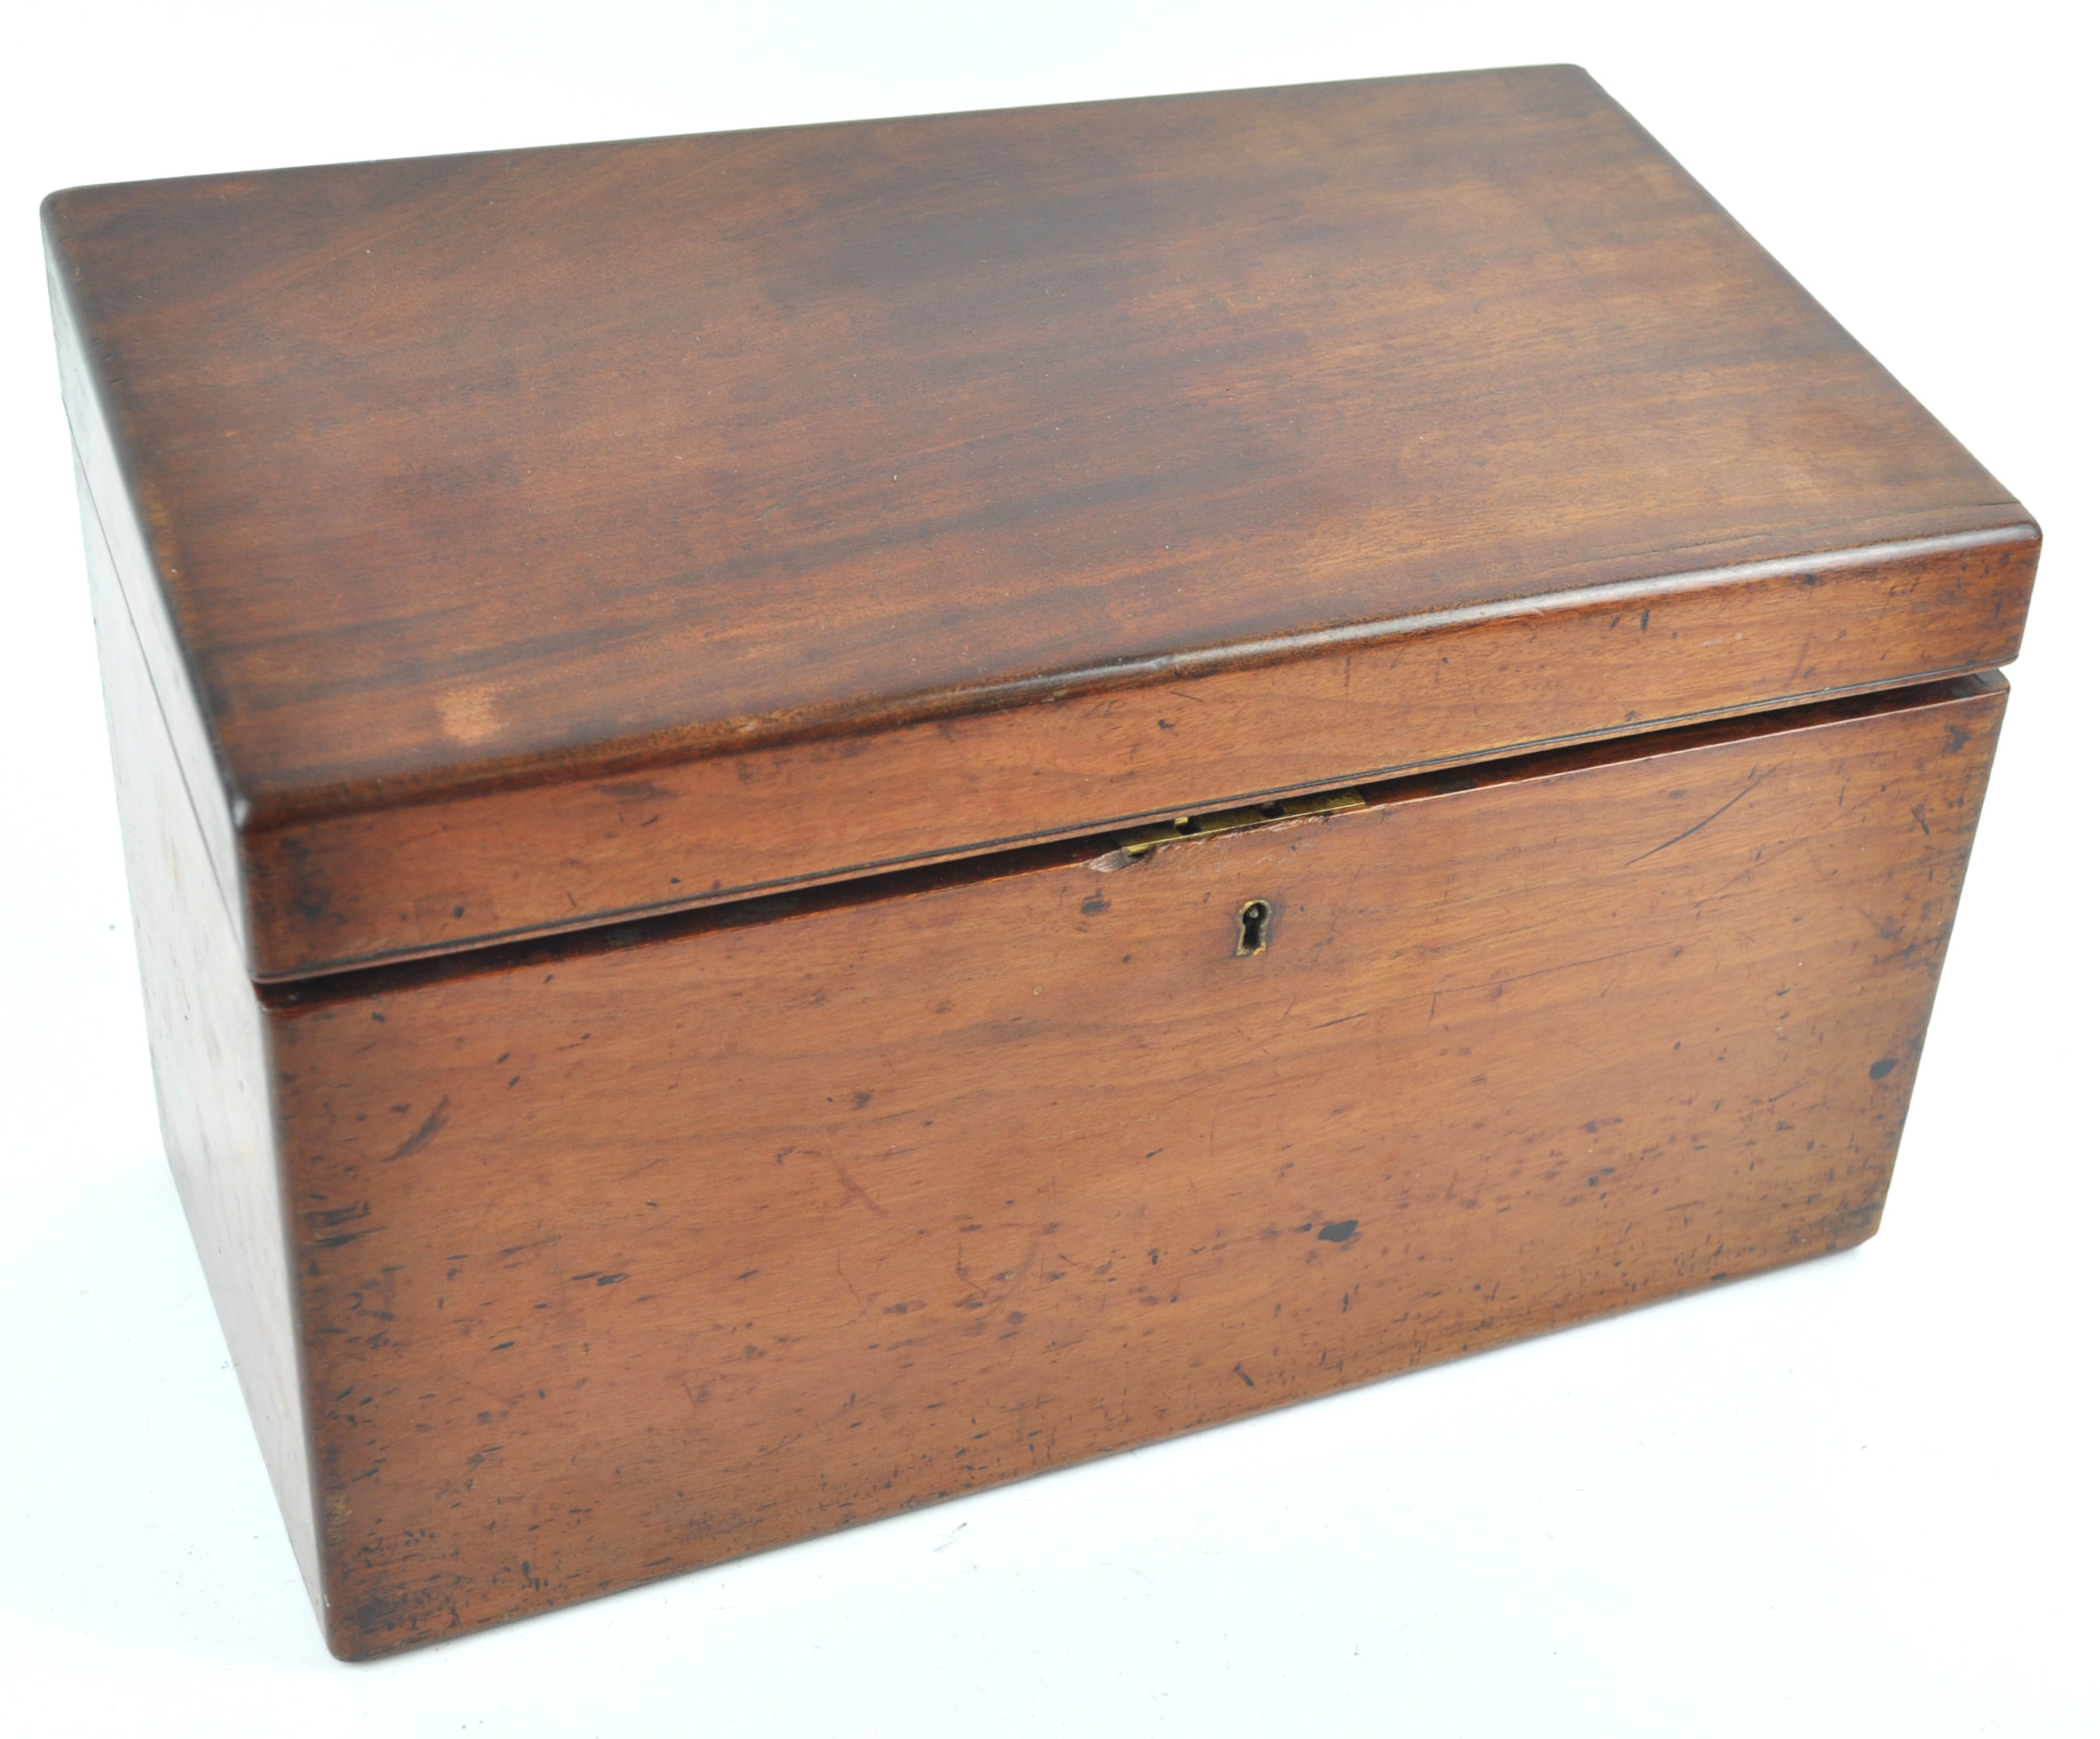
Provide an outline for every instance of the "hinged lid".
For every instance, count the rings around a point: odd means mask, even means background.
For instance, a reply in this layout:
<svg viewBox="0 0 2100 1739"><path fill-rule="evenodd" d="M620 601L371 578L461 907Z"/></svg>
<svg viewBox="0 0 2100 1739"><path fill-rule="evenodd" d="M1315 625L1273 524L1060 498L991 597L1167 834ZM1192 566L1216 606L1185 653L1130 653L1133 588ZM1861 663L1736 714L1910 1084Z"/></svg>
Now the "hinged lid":
<svg viewBox="0 0 2100 1739"><path fill-rule="evenodd" d="M1426 764L2001 663L2016 652L2039 536L2021 508L1580 70L1540 68L398 162L73 190L44 210L69 405L84 472L200 815L259 977L292 976L1332 787Z"/></svg>

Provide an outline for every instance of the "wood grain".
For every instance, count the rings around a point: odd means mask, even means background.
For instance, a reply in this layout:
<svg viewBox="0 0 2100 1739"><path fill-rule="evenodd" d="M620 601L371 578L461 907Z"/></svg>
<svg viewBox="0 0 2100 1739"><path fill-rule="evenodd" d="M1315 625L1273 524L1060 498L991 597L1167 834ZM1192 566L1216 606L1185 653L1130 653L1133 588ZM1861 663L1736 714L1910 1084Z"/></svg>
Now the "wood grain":
<svg viewBox="0 0 2100 1739"><path fill-rule="evenodd" d="M321 1509L330 1646L371 1656L1857 1243L1878 1224L2005 696L1994 677L1576 750L1372 789L1367 807L1124 855L1098 840L444 961L377 969L273 992L269 1016ZM1268 947L1237 955L1243 905L1272 905Z"/></svg>
<svg viewBox="0 0 2100 1739"><path fill-rule="evenodd" d="M136 184L54 194L44 218L73 428L254 973L282 976L446 947L1613 729L2005 662L2017 649L2038 536L2024 510L1579 70L1550 67ZM1677 612L1676 639L1636 641L1626 622ZM1454 635L1467 659L1448 695L1434 684Z"/></svg>

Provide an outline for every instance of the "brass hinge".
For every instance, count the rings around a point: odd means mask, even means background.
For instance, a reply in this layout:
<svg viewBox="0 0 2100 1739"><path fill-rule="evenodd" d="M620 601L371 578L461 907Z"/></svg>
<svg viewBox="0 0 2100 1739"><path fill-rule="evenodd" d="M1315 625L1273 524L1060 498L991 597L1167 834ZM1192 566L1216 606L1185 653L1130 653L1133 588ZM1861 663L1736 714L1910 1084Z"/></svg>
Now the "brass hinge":
<svg viewBox="0 0 2100 1739"><path fill-rule="evenodd" d="M1117 842L1124 853L1134 858L1143 858L1159 846L1177 840L1193 839L1260 826L1280 821L1327 814L1364 806L1364 800L1358 791L1346 788L1179 818L1119 834Z"/></svg>

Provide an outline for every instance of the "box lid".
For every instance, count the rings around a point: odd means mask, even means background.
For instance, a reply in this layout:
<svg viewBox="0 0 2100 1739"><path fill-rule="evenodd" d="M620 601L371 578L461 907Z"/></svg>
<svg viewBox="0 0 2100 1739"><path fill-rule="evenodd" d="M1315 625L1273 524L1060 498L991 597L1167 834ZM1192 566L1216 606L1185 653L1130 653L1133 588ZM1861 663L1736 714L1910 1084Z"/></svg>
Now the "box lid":
<svg viewBox="0 0 2100 1739"><path fill-rule="evenodd" d="M2002 663L2016 653L2040 536L2022 508L1579 69L1546 67L373 163L80 189L53 195L44 212L68 403L83 474L255 974L285 976L444 950L1527 747Z"/></svg>

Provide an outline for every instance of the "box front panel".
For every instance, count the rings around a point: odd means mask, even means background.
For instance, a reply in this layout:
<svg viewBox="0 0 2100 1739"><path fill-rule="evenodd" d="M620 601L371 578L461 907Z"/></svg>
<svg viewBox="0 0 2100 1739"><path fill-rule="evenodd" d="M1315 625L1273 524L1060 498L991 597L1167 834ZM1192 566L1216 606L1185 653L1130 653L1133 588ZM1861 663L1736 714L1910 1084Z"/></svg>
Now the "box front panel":
<svg viewBox="0 0 2100 1739"><path fill-rule="evenodd" d="M790 914L284 1009L274 1024L288 1177L297 1214L334 1647L371 1655L1052 1466L1859 1241L1877 1224L2004 698L1994 680L1697 740L1663 738L1507 770L1470 788L1401 788L1359 810Z"/></svg>

